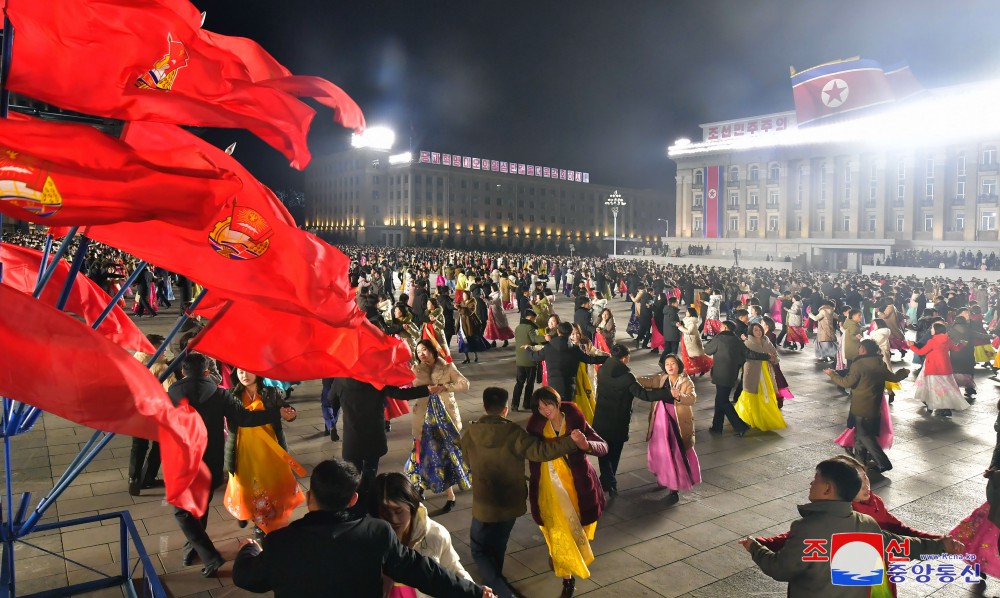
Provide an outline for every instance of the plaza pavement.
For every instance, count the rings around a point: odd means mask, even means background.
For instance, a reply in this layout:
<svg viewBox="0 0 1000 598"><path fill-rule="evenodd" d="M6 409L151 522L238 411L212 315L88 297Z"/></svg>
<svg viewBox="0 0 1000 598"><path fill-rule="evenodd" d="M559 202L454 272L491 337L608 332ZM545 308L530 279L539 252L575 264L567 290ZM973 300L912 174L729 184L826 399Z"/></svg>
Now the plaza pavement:
<svg viewBox="0 0 1000 598"><path fill-rule="evenodd" d="M787 429L773 432L753 431L738 439L727 426L724 435L708 434L715 388L707 377L697 379L696 429L703 482L671 506L645 466L648 404L636 400L631 439L622 456L619 477L620 495L610 502L599 523L593 547L596 556L589 579L577 581L577 594L590 597L717 596L784 596L787 587L763 575L736 541L743 536L782 533L797 516L796 505L805 502L816 462L842 451L831 440L844 430L848 399L834 389L813 359L811 345L802 353L782 353L782 368L796 397L784 404ZM927 415L912 399L912 376L892 405L896 441L889 454L895 468L873 488L897 517L916 528L943 534L985 500L985 480L980 476L991 458L998 391L985 372L978 373L979 398L970 409L948 418ZM126 492L130 439L118 436L64 494L44 521L129 510L170 596L192 598L252 596L231 584L231 563L224 566L219 579L202 579L198 567L182 567L180 550L184 541L160 488L134 498ZM80 563L102 571L117 571L117 526L93 524L83 528L33 535L16 547L18 595L95 578L95 573L45 554L42 549L63 553ZM90 430L46 414L31 432L13 441L15 492L32 491L36 503L91 434ZM546 545L537 527L528 514L518 519L510 541L504 573L525 596L557 597L562 583L548 570ZM320 383L311 381L299 386L291 397L300 417L284 427L291 454L308 469L324 459L340 455L340 445L326 437L318 403ZM471 383L471 391L457 395L464 422L482 416L481 391L490 384L513 389L514 346L481 354L479 363L459 367ZM460 492L455 510L436 519L449 529L464 566L477 577L468 542L472 494ZM212 504L208 531L227 560L231 561L244 534L222 505L220 491ZM395 422L389 435L390 452L381 460L381 471L401 470L411 447L409 416ZM974 586L932 584L901 586L899 596L965 596ZM154 319L144 318L139 324L146 332L166 333L177 314L176 306ZM635 352L632 367L637 376L655 372L657 358L646 351ZM624 332L629 304L617 298L611 302L620 330ZM560 295L554 309L562 316L571 316L572 302ZM426 503L433 517L443 504L444 496L431 496ZM998 595L1000 584L990 580L986 595ZM521 411L511 418L523 424L529 415ZM121 596L116 588L91 595Z"/></svg>

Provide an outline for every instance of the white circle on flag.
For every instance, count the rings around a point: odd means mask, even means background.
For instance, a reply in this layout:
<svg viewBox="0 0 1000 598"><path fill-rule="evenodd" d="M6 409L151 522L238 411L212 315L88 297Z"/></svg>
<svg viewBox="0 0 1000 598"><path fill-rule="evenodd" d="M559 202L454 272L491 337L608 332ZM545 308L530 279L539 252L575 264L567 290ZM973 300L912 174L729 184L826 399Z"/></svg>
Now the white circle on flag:
<svg viewBox="0 0 1000 598"><path fill-rule="evenodd" d="M846 102L849 94L849 88L846 82L841 79L832 79L826 83L822 89L821 95L821 99L824 105L830 108L838 108Z"/></svg>
<svg viewBox="0 0 1000 598"><path fill-rule="evenodd" d="M715 199L717 196L717 190L715 189L711 189L708 191L708 195L709 199Z"/></svg>

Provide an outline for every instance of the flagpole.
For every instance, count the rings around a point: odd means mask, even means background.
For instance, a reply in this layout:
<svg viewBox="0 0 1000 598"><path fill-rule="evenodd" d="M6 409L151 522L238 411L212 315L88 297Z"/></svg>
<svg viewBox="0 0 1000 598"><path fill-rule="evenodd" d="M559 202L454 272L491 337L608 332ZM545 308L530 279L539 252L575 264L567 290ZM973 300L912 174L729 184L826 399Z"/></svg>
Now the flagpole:
<svg viewBox="0 0 1000 598"><path fill-rule="evenodd" d="M41 277L32 295L36 299L38 299L58 265L59 262L67 252L71 243L79 228L75 226L70 228L49 265L45 270L45 272Z"/></svg>
<svg viewBox="0 0 1000 598"><path fill-rule="evenodd" d="M44 245L43 252L36 280L36 288L41 280L42 276L48 265L52 249L53 237L51 234L47 234Z"/></svg>

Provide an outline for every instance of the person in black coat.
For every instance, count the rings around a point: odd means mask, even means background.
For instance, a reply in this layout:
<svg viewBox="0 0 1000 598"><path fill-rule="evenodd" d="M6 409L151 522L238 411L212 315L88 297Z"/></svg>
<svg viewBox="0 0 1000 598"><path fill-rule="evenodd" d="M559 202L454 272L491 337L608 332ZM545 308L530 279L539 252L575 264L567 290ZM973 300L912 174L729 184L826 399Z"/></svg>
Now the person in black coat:
<svg viewBox="0 0 1000 598"><path fill-rule="evenodd" d="M596 332L596 328L593 324L591 309L592 304L590 298L586 296L581 296L576 299L575 303L574 320L574 324L579 325L586 338L592 342Z"/></svg>
<svg viewBox="0 0 1000 598"><path fill-rule="evenodd" d="M561 322L557 329L557 336L551 339L549 343L539 350L535 350L530 346L524 346L536 362L544 361L547 370L548 380L548 386L553 387L563 400L572 401L575 395L576 379L580 363L595 364L602 364L608 359L607 355L592 356L582 350L578 345L569 345L568 340L573 331L573 325L568 322ZM537 409L537 404L532 403L531 407L533 411Z"/></svg>
<svg viewBox="0 0 1000 598"><path fill-rule="evenodd" d="M156 316L157 312L152 306L149 300L154 279L154 275L145 264L136 280L136 298L139 304L135 315L140 317L147 313L151 316Z"/></svg>
<svg viewBox="0 0 1000 598"><path fill-rule="evenodd" d="M454 299L451 297L450 290L447 286L441 286L438 290L438 302L442 310L444 318L444 332L446 343L450 347L451 341L456 332L455 321L455 308Z"/></svg>
<svg viewBox="0 0 1000 598"><path fill-rule="evenodd" d="M678 302L676 297L670 297L664 310L663 323L661 332L663 336L665 345L664 350L664 355L674 354L678 354L681 335L678 325L680 323L679 314Z"/></svg>
<svg viewBox="0 0 1000 598"><path fill-rule="evenodd" d="M704 349L706 354L713 356L714 360L711 375L712 382L716 385L715 406L712 425L710 431L716 433L722 433L723 418L727 418L738 435L742 436L750 427L741 420L729 399L739 382L739 373L746 359L745 344L734 332L735 325L731 320L724 323L725 329L706 343Z"/></svg>
<svg viewBox="0 0 1000 598"><path fill-rule="evenodd" d="M674 402L670 388L664 388L648 390L641 385L629 368L630 352L625 345L617 343L611 347L611 356L598 371L597 394L593 428L608 444L608 454L598 458L601 487L608 493L617 495L617 485L616 474L624 444L628 441L632 411L633 397L648 402L661 400L670 403Z"/></svg>
<svg viewBox="0 0 1000 598"><path fill-rule="evenodd" d="M233 568L233 581L236 586L255 593L273 592L276 598L381 598L383 594L383 573L395 581L417 589L426 594L448 598L494 598L492 590L477 585L443 568L435 561L402 544L388 522L368 516L353 519L351 512L359 501L358 491L361 476L353 466L340 460L328 460L318 464L312 472L307 499L308 514L265 537L262 546L250 540L242 546Z"/></svg>
<svg viewBox="0 0 1000 598"><path fill-rule="evenodd" d="M636 339L636 347L648 349L651 338L651 329L653 313L652 307L654 303L650 295L641 288L638 297L637 295L638 305L637 309L639 314L638 323L639 330Z"/></svg>
<svg viewBox="0 0 1000 598"><path fill-rule="evenodd" d="M277 425L281 418L290 421L295 420L295 410L291 407L273 408L260 411L247 411L240 401L209 378L209 359L200 353L189 353L182 365L183 379L170 386L167 394L176 406L185 399L204 421L207 432L207 444L202 458L211 473L211 490L207 498L211 499L212 492L228 480L223 468L225 443L224 433L225 421L244 427L254 427L269 424ZM194 564L196 558L200 558L203 564L202 575L211 578L225 561L206 533L208 506L207 501L204 515L197 519L191 512L175 507L174 515L187 540L183 553L183 563L187 566Z"/></svg>
<svg viewBox="0 0 1000 598"><path fill-rule="evenodd" d="M390 386L376 389L372 384L351 378L341 377L333 379L328 397L333 410L342 410L343 426L342 457L354 465L362 475L361 490L362 498L367 500L367 491L378 472L379 461L388 451L385 421L385 401L387 397L403 400L413 400L428 396L429 392L427 385L406 389Z"/></svg>

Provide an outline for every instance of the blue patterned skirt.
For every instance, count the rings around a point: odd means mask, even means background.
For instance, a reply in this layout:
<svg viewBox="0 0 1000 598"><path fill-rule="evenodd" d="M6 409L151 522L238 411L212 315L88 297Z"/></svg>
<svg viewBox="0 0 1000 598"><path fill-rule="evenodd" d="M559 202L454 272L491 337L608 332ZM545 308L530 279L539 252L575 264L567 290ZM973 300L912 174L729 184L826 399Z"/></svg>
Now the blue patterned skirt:
<svg viewBox="0 0 1000 598"><path fill-rule="evenodd" d="M445 408L443 402L437 394L430 394L428 401L427 414L424 421L419 446L415 445L410 457L404 467L404 472L413 483L436 493L444 492L450 487L456 485L465 490L471 488L470 470L464 461L460 445L461 437Z"/></svg>

